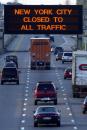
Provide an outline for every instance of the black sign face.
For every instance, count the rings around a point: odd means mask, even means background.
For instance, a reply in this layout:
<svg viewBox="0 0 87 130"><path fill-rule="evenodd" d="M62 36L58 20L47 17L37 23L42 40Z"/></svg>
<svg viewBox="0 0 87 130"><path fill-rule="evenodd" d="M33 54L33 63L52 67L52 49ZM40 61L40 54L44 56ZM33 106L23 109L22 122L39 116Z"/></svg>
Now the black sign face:
<svg viewBox="0 0 87 130"><path fill-rule="evenodd" d="M5 5L4 8L4 16L5 14L4 21L4 30L5 34L82 34L82 6L80 5Z"/></svg>

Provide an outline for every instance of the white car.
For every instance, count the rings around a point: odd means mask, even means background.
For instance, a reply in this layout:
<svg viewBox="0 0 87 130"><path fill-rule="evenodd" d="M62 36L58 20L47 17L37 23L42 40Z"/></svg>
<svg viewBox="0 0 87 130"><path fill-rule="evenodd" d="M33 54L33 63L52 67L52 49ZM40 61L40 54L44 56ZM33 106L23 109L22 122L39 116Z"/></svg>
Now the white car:
<svg viewBox="0 0 87 130"><path fill-rule="evenodd" d="M64 64L64 62L72 62L72 52L63 52L62 59L62 64Z"/></svg>

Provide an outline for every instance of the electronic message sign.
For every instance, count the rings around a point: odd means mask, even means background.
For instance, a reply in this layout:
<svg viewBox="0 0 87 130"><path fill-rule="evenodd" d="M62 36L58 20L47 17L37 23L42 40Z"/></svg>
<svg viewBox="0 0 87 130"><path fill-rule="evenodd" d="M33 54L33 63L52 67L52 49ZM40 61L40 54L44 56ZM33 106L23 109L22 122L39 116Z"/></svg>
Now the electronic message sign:
<svg viewBox="0 0 87 130"><path fill-rule="evenodd" d="M80 5L5 5L4 10L4 33L9 34L82 34L82 6Z"/></svg>

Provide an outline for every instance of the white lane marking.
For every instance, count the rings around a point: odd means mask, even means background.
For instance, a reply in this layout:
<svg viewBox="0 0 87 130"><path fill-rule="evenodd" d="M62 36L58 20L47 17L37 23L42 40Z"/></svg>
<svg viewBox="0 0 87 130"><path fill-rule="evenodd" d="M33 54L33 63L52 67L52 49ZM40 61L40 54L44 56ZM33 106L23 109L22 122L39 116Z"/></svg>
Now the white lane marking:
<svg viewBox="0 0 87 130"><path fill-rule="evenodd" d="M67 98L64 98L64 100L67 100Z"/></svg>
<svg viewBox="0 0 87 130"><path fill-rule="evenodd" d="M66 90L63 89L62 91L64 92Z"/></svg>
<svg viewBox="0 0 87 130"><path fill-rule="evenodd" d="M28 97L28 94L25 94L25 97Z"/></svg>
<svg viewBox="0 0 87 130"><path fill-rule="evenodd" d="M27 77L27 81L28 80L31 78Z"/></svg>
<svg viewBox="0 0 87 130"><path fill-rule="evenodd" d="M27 86L29 86L29 83L27 83Z"/></svg>
<svg viewBox="0 0 87 130"><path fill-rule="evenodd" d="M27 83L29 83L29 80L27 80Z"/></svg>
<svg viewBox="0 0 87 130"><path fill-rule="evenodd" d="M24 103L24 106L28 105L26 104L28 103Z"/></svg>
<svg viewBox="0 0 87 130"><path fill-rule="evenodd" d="M77 130L78 129L75 125L73 128L73 129Z"/></svg>
<svg viewBox="0 0 87 130"><path fill-rule="evenodd" d="M20 130L24 130L26 128L22 127L21 126Z"/></svg>
<svg viewBox="0 0 87 130"><path fill-rule="evenodd" d="M72 116L72 113L69 113L69 116Z"/></svg>
<svg viewBox="0 0 87 130"><path fill-rule="evenodd" d="M23 107L23 111L26 111L28 109L24 108Z"/></svg>
<svg viewBox="0 0 87 130"><path fill-rule="evenodd" d="M29 99L26 98L23 100L27 101Z"/></svg>
<svg viewBox="0 0 87 130"><path fill-rule="evenodd" d="M75 120L72 119L71 122L74 123L75 123Z"/></svg>
<svg viewBox="0 0 87 130"><path fill-rule="evenodd" d="M25 120L21 120L21 123L25 123Z"/></svg>
<svg viewBox="0 0 87 130"><path fill-rule="evenodd" d="M26 89L25 92L28 93L30 91Z"/></svg>
<svg viewBox="0 0 87 130"><path fill-rule="evenodd" d="M27 114L22 114L23 117L27 116L25 115Z"/></svg>
<svg viewBox="0 0 87 130"><path fill-rule="evenodd" d="M69 106L68 108L67 106L67 110L70 110Z"/></svg>

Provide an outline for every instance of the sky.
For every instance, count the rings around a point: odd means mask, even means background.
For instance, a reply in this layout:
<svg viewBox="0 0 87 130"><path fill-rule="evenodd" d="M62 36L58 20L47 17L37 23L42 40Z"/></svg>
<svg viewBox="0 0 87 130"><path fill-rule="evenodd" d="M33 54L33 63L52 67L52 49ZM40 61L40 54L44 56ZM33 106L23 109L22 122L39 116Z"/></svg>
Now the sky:
<svg viewBox="0 0 87 130"><path fill-rule="evenodd" d="M34 5L39 4L37 5L42 4L54 5L57 4L65 4L66 0L16 0L20 3L25 4ZM9 2L13 2L15 0L0 0L0 2L5 4L5 3ZM69 0L70 4L75 4L76 2L76 0Z"/></svg>

